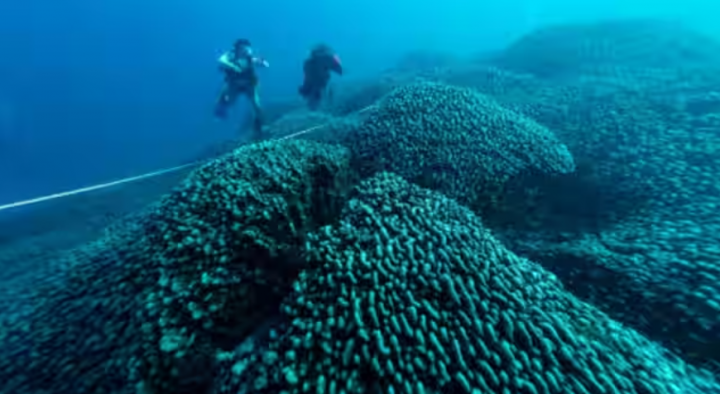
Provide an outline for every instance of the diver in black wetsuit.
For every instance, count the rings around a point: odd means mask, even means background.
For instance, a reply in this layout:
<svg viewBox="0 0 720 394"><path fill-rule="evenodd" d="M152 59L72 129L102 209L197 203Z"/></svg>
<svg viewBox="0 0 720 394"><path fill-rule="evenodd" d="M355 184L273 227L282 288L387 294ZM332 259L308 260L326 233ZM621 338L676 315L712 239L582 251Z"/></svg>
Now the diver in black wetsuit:
<svg viewBox="0 0 720 394"><path fill-rule="evenodd" d="M299 94L307 100L309 108L313 110L317 109L327 88L331 75L331 71L341 75L343 74L343 68L340 60L337 54L327 45L322 44L313 48L309 57L304 63L303 69L304 73L304 80L303 85L299 87Z"/></svg>
<svg viewBox="0 0 720 394"><path fill-rule="evenodd" d="M215 108L215 116L222 119L226 117L229 109L234 103L239 95L244 95L251 101L253 112L255 138L259 138L262 130L262 114L257 86L258 82L256 67L269 67L269 63L264 59L254 56L249 40L239 38L234 44L233 49L223 54L218 60L220 64L220 70L224 73L225 85L219 96Z"/></svg>

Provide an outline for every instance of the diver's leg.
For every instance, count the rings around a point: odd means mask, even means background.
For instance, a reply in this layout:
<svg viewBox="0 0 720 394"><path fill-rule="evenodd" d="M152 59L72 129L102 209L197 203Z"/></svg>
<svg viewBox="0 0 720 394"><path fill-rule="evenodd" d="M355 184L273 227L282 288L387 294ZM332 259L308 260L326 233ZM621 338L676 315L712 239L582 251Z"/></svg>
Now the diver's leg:
<svg viewBox="0 0 720 394"><path fill-rule="evenodd" d="M328 104L332 104L334 96L334 90L333 90L331 85L329 84L328 84L325 90L325 95L326 99L325 99Z"/></svg>
<svg viewBox="0 0 720 394"><path fill-rule="evenodd" d="M307 100L308 102L308 106L311 111L315 111L319 108L321 100L321 92L317 89L311 93L308 97Z"/></svg>
<svg viewBox="0 0 720 394"><path fill-rule="evenodd" d="M298 89L298 93L304 98L306 98L308 95L310 90L309 85L307 79L303 82L303 83Z"/></svg>
<svg viewBox="0 0 720 394"><path fill-rule="evenodd" d="M229 108L233 105L237 98L238 94L237 90L230 84L225 84L217 100L214 113L216 117L220 119L224 119L227 117Z"/></svg>
<svg viewBox="0 0 720 394"><path fill-rule="evenodd" d="M259 94L257 87L255 87L249 94L250 101L252 106L254 119L253 120L254 124L253 130L255 139L259 139L262 135L262 130L263 122L262 111Z"/></svg>

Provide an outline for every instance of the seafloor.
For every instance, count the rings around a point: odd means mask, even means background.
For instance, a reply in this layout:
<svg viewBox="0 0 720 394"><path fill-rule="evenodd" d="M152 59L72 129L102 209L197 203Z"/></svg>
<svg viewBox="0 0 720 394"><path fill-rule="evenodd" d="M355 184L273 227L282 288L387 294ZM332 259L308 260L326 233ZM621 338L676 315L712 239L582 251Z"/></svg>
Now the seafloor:
<svg viewBox="0 0 720 394"><path fill-rule="evenodd" d="M269 132L275 139L321 123L327 126L292 139L247 145L229 144L209 152L210 160L192 170L0 215L0 393L7 394L469 393L478 394L720 394L720 125L720 43L673 24L638 20L548 27L525 36L503 51L462 59L441 54L415 53L375 79L343 83L321 112L310 113L291 102L271 106Z"/></svg>

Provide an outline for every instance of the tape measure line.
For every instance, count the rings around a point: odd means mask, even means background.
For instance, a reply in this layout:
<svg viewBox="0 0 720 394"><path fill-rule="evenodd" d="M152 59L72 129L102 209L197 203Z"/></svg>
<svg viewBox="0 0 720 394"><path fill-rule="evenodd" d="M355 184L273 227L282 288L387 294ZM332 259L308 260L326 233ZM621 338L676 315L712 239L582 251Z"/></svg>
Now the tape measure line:
<svg viewBox="0 0 720 394"><path fill-rule="evenodd" d="M70 196L107 188L122 184L138 181L143 179L155 177L160 175L177 171L192 166L199 164L201 162L196 162L157 171L115 181L91 186L68 191L45 196L17 202L12 203L0 206L0 211L34 204Z"/></svg>
<svg viewBox="0 0 720 394"><path fill-rule="evenodd" d="M94 191L141 180L158 176L169 173L175 172L183 169L201 164L207 161L199 161L156 171L136 176L122 179L111 182L100 184L68 191L21 201L3 205L0 205L0 212L11 209L43 202L75 195ZM327 124L323 124L299 131L295 133L276 139L275 141L280 141L295 138L308 133L327 126ZM368 106L356 112L361 113L373 107L374 106Z"/></svg>

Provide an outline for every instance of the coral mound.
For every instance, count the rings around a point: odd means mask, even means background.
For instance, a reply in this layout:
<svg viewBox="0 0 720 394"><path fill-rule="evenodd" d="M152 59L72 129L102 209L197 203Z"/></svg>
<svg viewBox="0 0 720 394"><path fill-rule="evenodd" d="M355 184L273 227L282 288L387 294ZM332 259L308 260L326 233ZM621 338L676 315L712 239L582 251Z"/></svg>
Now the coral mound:
<svg viewBox="0 0 720 394"><path fill-rule="evenodd" d="M659 69L704 67L720 63L720 45L714 40L678 24L655 20L636 20L614 20L592 23L555 25L534 31L519 40L504 51L495 59L495 63L506 69L533 73L539 76L552 78L574 76L584 73L609 73L617 76L622 73L640 76Z"/></svg>
<svg viewBox="0 0 720 394"><path fill-rule="evenodd" d="M241 337L267 314L274 315L273 300L285 293L300 260L294 258L304 245L304 234L331 219L343 205L350 175L348 150L307 141L283 141L243 147L196 170L181 185L141 215L126 229L117 228L104 238L71 252L32 275L33 286L13 315L1 315L0 348L8 352L0 361L0 393L124 393L142 378L146 388L155 394L197 392L212 379L214 352Z"/></svg>
<svg viewBox="0 0 720 394"><path fill-rule="evenodd" d="M154 213L143 253L151 258L151 265L158 267L158 286L147 293L145 313L147 342L141 358L147 364L142 369L146 384L163 392L196 391L205 386L210 376L196 376L201 373L211 374L215 349L244 336L260 321L275 313L273 309L302 262L295 256L303 249L305 233L332 219L339 212L350 177L349 156L345 149L306 141L265 142L238 149L231 156L234 160L225 159L211 163L195 172L177 191L164 200L162 208Z"/></svg>
<svg viewBox="0 0 720 394"><path fill-rule="evenodd" d="M702 376L640 336L565 292L555 277L536 264L513 254L499 243L472 212L441 195L410 184L394 174L382 173L362 183L343 211L340 223L319 229L308 241L309 267L301 273L281 308L287 324L265 348L232 361L234 377L216 388L217 393L309 393L313 392L460 393L684 393L711 388Z"/></svg>
<svg viewBox="0 0 720 394"><path fill-rule="evenodd" d="M550 175L571 172L575 169L573 159L565 146L547 129L529 118L504 108L492 99L471 89L436 83L417 83L398 88L383 98L354 131L340 134L341 143L350 148L361 173L368 175L378 171L391 171L423 186L437 190L475 209L487 204L496 191L513 177L531 173Z"/></svg>

